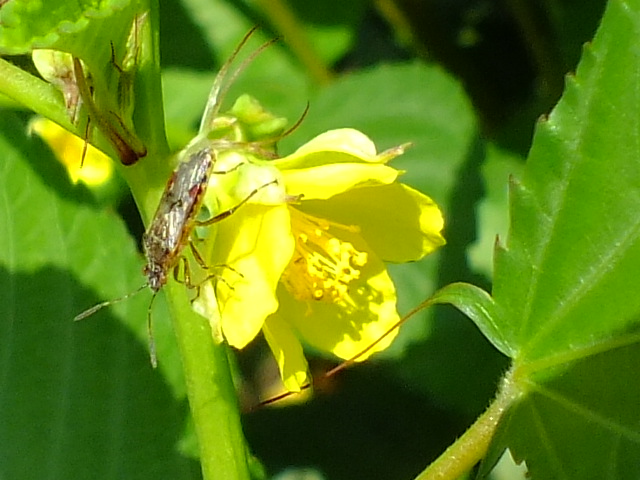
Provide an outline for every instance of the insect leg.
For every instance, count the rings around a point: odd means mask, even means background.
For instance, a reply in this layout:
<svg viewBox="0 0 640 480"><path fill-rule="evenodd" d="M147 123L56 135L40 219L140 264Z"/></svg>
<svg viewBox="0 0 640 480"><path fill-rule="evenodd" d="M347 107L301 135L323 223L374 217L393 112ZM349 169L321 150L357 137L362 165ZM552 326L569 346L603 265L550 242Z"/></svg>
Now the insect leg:
<svg viewBox="0 0 640 480"><path fill-rule="evenodd" d="M178 263L174 266L173 272L174 280L184 285L188 288L198 288L198 285L193 284L191 281L191 272L187 257L182 256L178 257ZM179 276L182 269L183 278L181 279Z"/></svg>
<svg viewBox="0 0 640 480"><path fill-rule="evenodd" d="M189 241L189 246L197 262L202 268L206 270L210 268L209 267L205 262L202 256L197 249L193 241Z"/></svg>
<svg viewBox="0 0 640 480"><path fill-rule="evenodd" d="M244 278L243 274L234 268L228 265L212 265L214 266L207 265L199 252L196 247L193 241L189 241L189 245L194 257L202 269L207 270L207 271L211 269L223 268L227 268L240 277ZM229 283L223 276L216 273L210 273L200 282L196 288L210 280L214 279L219 280L225 283L229 288L233 288Z"/></svg>
<svg viewBox="0 0 640 480"><path fill-rule="evenodd" d="M80 166L81 168L83 167L87 152L89 144L89 138L91 121L90 117L87 117L83 147Z"/></svg>
<svg viewBox="0 0 640 480"><path fill-rule="evenodd" d="M277 184L277 179L262 185L251 192L241 201L236 205L221 213L216 215L209 219L200 221L196 221L196 226L207 226L218 222L228 217L237 211L240 207L246 203L255 195L262 189L273 184Z"/></svg>

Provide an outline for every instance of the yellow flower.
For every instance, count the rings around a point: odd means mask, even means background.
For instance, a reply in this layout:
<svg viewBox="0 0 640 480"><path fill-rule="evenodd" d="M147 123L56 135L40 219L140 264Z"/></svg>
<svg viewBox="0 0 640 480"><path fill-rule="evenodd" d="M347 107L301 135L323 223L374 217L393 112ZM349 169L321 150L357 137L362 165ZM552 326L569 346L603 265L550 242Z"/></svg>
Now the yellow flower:
<svg viewBox="0 0 640 480"><path fill-rule="evenodd" d="M81 181L90 186L95 186L103 184L113 176L113 164L109 157L82 139L72 134L57 124L45 118L36 118L30 124L30 129L39 135L52 149L56 157L65 167L73 183ZM83 152L86 148L84 161L82 161Z"/></svg>
<svg viewBox="0 0 640 480"><path fill-rule="evenodd" d="M204 250L207 263L216 266L216 280L202 288L194 307L211 320L214 337L240 349L247 345L261 330L276 358L286 388L296 392L308 381L307 366L302 350L303 343L347 360L363 350L399 320L396 308L396 290L383 262L405 262L417 260L445 243L441 234L443 219L440 210L430 198L407 186L396 182L399 171L387 165L388 161L403 152L403 146L378 154L371 140L356 130L342 129L327 132L317 137L289 156L274 160L261 160L248 152L220 151L215 169L228 174L214 174L206 204L212 212L222 211L244 200L251 192L258 190L245 204L209 232ZM363 360L373 353L384 349L393 341L391 334L358 360Z"/></svg>

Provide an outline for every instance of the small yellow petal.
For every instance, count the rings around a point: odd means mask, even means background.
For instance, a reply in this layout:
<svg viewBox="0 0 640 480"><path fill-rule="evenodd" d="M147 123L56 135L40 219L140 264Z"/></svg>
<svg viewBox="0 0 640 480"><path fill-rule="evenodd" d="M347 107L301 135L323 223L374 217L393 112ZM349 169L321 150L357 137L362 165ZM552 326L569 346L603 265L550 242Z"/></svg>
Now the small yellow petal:
<svg viewBox="0 0 640 480"><path fill-rule="evenodd" d="M404 151L404 146L400 147L378 154L372 141L365 135L357 130L345 128L326 132L316 137L301 147L292 154L273 161L274 165L281 170L310 168L328 164L343 163L383 164Z"/></svg>
<svg viewBox="0 0 640 480"><path fill-rule="evenodd" d="M285 388L290 392L299 392L303 387L309 383L308 370L308 366L303 353L302 347L289 325L285 322L277 315L273 315L268 317L263 327L263 332L277 362Z"/></svg>
<svg viewBox="0 0 640 480"><path fill-rule="evenodd" d="M73 183L83 182L88 185L93 186L102 184L113 176L113 164L109 157L91 145L48 119L38 118L31 122L30 129L35 132L50 146L56 157L66 168ZM86 146L86 151L83 162L82 156Z"/></svg>
<svg viewBox="0 0 640 480"><path fill-rule="evenodd" d="M319 199L324 200L348 190L359 187L393 183L399 174L398 170L384 165L349 163L336 163L304 169L292 169L283 171L284 181L287 187L287 192L291 195L302 195L303 200Z"/></svg>
<svg viewBox="0 0 640 480"><path fill-rule="evenodd" d="M305 212L315 216L329 219L342 224L358 224L362 236L379 257L386 261L399 263L418 260L446 243L441 233L445 223L441 211L432 199L406 185L396 183L389 185L383 185L350 190L325 202L315 201L302 202L299 208Z"/></svg>
<svg viewBox="0 0 640 480"><path fill-rule="evenodd" d="M222 269L221 277L217 282L217 295L221 318L222 331L228 343L237 348L243 348L258 334L266 317L277 310L278 304L275 294L278 281L293 252L294 242L290 230L289 214L286 205L272 207L248 204L242 206L240 210L221 222L215 237L213 264L227 267Z"/></svg>

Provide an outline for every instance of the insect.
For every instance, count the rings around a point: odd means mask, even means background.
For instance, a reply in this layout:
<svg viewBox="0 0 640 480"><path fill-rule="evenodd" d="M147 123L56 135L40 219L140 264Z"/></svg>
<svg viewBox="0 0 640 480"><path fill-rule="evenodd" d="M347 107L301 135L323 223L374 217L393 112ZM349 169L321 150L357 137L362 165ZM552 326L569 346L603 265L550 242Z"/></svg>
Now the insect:
<svg viewBox="0 0 640 480"><path fill-rule="evenodd" d="M199 288L191 282L188 261L182 254L185 247L189 246L196 260L204 269L208 268L191 239L195 226L207 226L225 219L247 202L263 188L272 185L275 181L265 183L251 192L240 202L233 207L205 220L197 220L196 217L201 208L205 193L214 165L215 152L212 146L207 146L189 155L187 160L180 163L173 172L166 186L155 214L143 237L143 246L147 262L142 271L148 281L135 291L118 299L102 302L75 317L75 322L84 319L105 307L126 299L149 287L154 294L148 308L147 321L151 362L155 369L157 361L151 326L151 308L156 295L168 281L169 275L173 274L175 280L184 284L191 288ZM215 275L209 275L201 283L210 279ZM181 267L184 275L180 278Z"/></svg>
<svg viewBox="0 0 640 480"><path fill-rule="evenodd" d="M90 89L87 82L81 62L77 57L73 57L74 74L79 91L84 104L89 112L89 118L93 120L96 124L98 129L102 132L117 152L121 162L125 165L131 165L137 162L141 158L145 157L147 153L145 145L130 131L122 120L110 111L107 115L102 114L94 103ZM86 131L89 132L89 124L87 124Z"/></svg>
<svg viewBox="0 0 640 480"><path fill-rule="evenodd" d="M131 165L147 155L147 150L144 144L137 136L130 123L125 122L126 112L132 109L133 80L137 59L140 53L140 47L137 40L138 32L147 20L147 15L138 15L134 18L127 42L127 50L124 60L124 66L120 67L116 61L115 47L111 42L111 63L119 71L117 113L109 110L103 113L96 104L90 78L85 73L82 62L76 56L72 57L73 75L78 93L88 112L87 122L85 129L85 150L92 124L95 123L96 127L106 138L115 150L123 165ZM85 152L83 152L82 161L84 161Z"/></svg>
<svg viewBox="0 0 640 480"><path fill-rule="evenodd" d="M204 269L208 268L192 241L192 237L195 227L211 225L228 217L260 191L277 181L267 182L251 191L245 198L233 207L205 220L197 220L209 181L212 174L225 174L231 171L213 171L217 151L237 147L237 142L223 140L207 140L206 135L220 107L219 97L221 89L221 82L235 56L255 29L247 34L220 71L213 86L198 135L183 151L181 160L168 180L154 216L143 237L143 244L146 262L143 272L147 279L146 283L129 294L114 300L102 302L75 317L75 322L84 319L105 307L124 300L148 287L154 292L147 311L147 325L151 362L153 366L157 367L157 360L151 325L151 310L155 297L173 274L175 280L185 284L188 288L200 288L192 283L187 259L183 254L184 247L189 246L198 264ZM261 51L273 42L266 43L243 63L242 68ZM208 275L200 284L209 280L216 275ZM179 277L182 268L183 278Z"/></svg>

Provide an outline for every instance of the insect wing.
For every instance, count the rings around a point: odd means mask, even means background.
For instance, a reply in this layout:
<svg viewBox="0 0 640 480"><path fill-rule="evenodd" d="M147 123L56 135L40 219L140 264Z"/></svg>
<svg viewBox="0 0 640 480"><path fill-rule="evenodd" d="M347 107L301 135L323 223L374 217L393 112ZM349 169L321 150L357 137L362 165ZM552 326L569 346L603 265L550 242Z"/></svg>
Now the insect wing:
<svg viewBox="0 0 640 480"><path fill-rule="evenodd" d="M163 263L163 256L176 256L181 251L191 232L190 224L197 213L202 202L202 197L207 185L213 164L212 154L207 148L191 155L188 160L178 165L168 182L154 217L145 236L145 246L149 260L154 259L158 262ZM166 265L168 269L172 265Z"/></svg>

